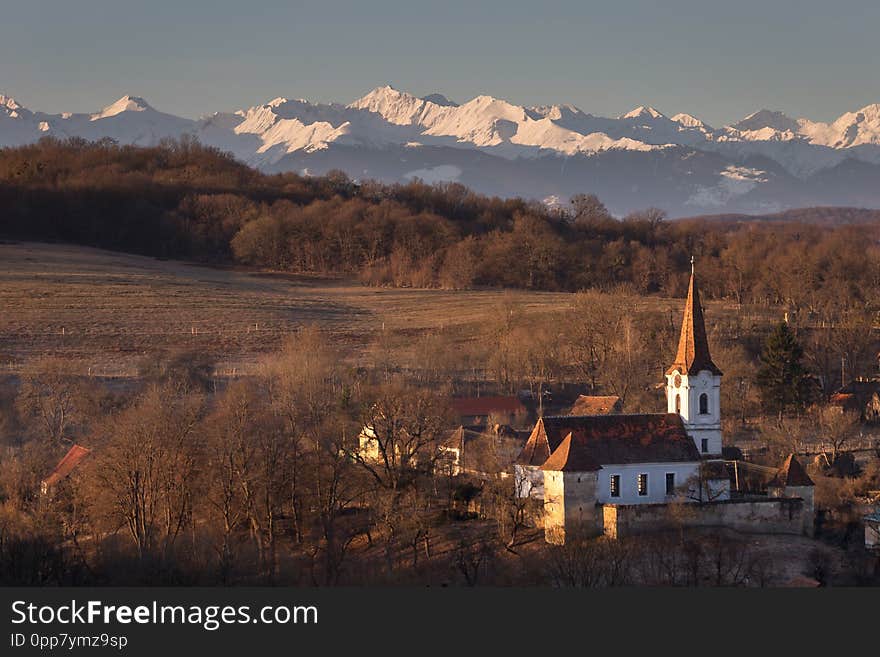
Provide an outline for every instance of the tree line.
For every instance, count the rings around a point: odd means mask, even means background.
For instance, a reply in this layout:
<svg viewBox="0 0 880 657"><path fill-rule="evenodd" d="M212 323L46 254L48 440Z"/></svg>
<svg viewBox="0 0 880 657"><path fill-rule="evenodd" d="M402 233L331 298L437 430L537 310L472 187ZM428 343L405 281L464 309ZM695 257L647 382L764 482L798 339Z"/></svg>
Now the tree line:
<svg viewBox="0 0 880 657"><path fill-rule="evenodd" d="M120 146L110 140L95 142L46 138L33 145L0 149L0 197L3 235L8 238L62 241L163 257L185 258L217 263L237 263L290 272L354 276L371 285L459 288L486 286L549 290L612 289L621 285L638 294L681 295L686 287L689 257L697 256L705 296L743 303L784 304L795 309L875 303L880 276L879 221L860 218L860 223L839 225L828 219L830 210L817 211L822 223L806 218L777 222L731 222L703 218L671 223L661 210L650 208L622 218L613 218L599 199L589 193L574 197L568 207L551 209L532 201L482 196L457 183L429 185L420 181L391 185L365 180L355 182L339 170L314 178L290 173L267 175L235 161L230 155L188 139L166 141L154 147ZM854 214L843 212L841 222Z"/></svg>

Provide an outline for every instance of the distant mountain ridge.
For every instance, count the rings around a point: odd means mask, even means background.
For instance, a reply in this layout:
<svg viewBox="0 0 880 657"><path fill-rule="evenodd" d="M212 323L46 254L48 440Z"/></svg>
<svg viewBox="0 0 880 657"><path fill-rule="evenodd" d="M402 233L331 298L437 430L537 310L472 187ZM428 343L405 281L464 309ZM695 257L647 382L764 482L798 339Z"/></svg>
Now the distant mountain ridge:
<svg viewBox="0 0 880 657"><path fill-rule="evenodd" d="M45 136L99 139L108 137L125 144L152 145L162 139L191 135L269 173L290 170L313 175L340 168L356 179L375 178L389 183L418 177L430 182L459 182L485 193L565 203L575 193L596 192L616 214L655 204L676 216L725 212L774 213L793 207L824 205L880 207L880 104L872 104L825 124L763 109L732 125L716 128L685 112L669 117L647 104L614 118L591 115L572 105L520 106L485 94L459 104L438 93L420 97L384 85L349 104L325 104L283 97L232 112L219 112L194 120L157 111L144 99L130 94L95 112L48 114L28 109L9 96L0 95L0 147L27 144Z"/></svg>
<svg viewBox="0 0 880 657"><path fill-rule="evenodd" d="M823 226L832 226L870 224L880 224L880 210L846 207L812 207L810 208L798 208L770 214L724 214L697 216L682 218L680 222L698 222L703 221L721 224L735 224L755 222L771 222L808 224Z"/></svg>

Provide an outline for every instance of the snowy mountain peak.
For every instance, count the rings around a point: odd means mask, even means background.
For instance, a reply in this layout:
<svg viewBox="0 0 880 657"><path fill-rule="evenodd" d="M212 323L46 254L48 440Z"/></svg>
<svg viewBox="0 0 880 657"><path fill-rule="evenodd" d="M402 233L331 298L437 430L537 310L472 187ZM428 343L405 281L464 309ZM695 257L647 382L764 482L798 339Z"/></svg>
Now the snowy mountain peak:
<svg viewBox="0 0 880 657"><path fill-rule="evenodd" d="M21 109L21 105L17 103L15 99L10 96L7 96L3 94L0 94L0 107L4 108L11 112Z"/></svg>
<svg viewBox="0 0 880 657"><path fill-rule="evenodd" d="M382 104L393 103L405 99L421 100L410 94L400 91L389 85L383 85L375 88L362 97L350 104L349 107L360 109L365 109Z"/></svg>
<svg viewBox="0 0 880 657"><path fill-rule="evenodd" d="M679 113L671 118L672 121L688 128L701 128L712 129L701 120L687 113Z"/></svg>
<svg viewBox="0 0 880 657"><path fill-rule="evenodd" d="M880 127L880 104L870 104L855 112L855 123L874 124Z"/></svg>
<svg viewBox="0 0 880 657"><path fill-rule="evenodd" d="M860 113L870 116L874 120L880 118L880 103L873 103L875 104L870 104L864 107L860 110Z"/></svg>
<svg viewBox="0 0 880 657"><path fill-rule="evenodd" d="M461 106L460 109L471 112L476 111L482 113L497 113L499 118L510 119L515 117L518 119L526 115L525 108L512 104L505 100L494 97L490 95L479 95Z"/></svg>
<svg viewBox="0 0 880 657"><path fill-rule="evenodd" d="M438 93L433 93L422 97L422 100L439 106L448 107L458 107L459 104L449 99L442 94Z"/></svg>
<svg viewBox="0 0 880 657"><path fill-rule="evenodd" d="M880 104L870 104L854 112L848 112L842 115L830 125L820 123L814 124L809 124L807 133L812 142L829 146L833 148L844 148L869 144L875 145L880 144Z"/></svg>
<svg viewBox="0 0 880 657"><path fill-rule="evenodd" d="M664 115L654 108L650 106L640 106L617 118L623 119L658 118L664 117Z"/></svg>
<svg viewBox="0 0 880 657"><path fill-rule="evenodd" d="M560 105L551 105L535 106L527 108L529 115L536 120L540 118L547 118L556 121L567 118L574 117L581 117L586 116L580 109L573 105L569 104L564 104Z"/></svg>
<svg viewBox="0 0 880 657"><path fill-rule="evenodd" d="M135 96L125 95L112 104L104 108L101 112L91 115L91 120L93 121L118 115L124 112L141 112L152 109L148 103L142 98Z"/></svg>
<svg viewBox="0 0 880 657"><path fill-rule="evenodd" d="M406 92L399 91L388 85L375 88L366 95L350 104L348 109L364 110L378 114L388 122L398 125L409 125L415 123L428 107L437 107L431 103Z"/></svg>
<svg viewBox="0 0 880 657"><path fill-rule="evenodd" d="M744 132L758 131L768 127L773 130L783 132L790 131L795 133L799 130L800 126L798 122L781 112L767 109L762 109L748 116L731 127L735 129Z"/></svg>

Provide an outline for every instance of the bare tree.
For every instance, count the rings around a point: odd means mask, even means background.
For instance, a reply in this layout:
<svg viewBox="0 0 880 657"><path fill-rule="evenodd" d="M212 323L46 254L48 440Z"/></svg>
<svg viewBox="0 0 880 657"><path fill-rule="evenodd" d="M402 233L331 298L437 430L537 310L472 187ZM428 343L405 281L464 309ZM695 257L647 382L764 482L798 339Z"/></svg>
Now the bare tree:
<svg viewBox="0 0 880 657"><path fill-rule="evenodd" d="M583 588L600 588L632 584L635 559L629 542L605 538L567 537L564 545L544 547L547 552L546 564L551 581L560 586Z"/></svg>
<svg viewBox="0 0 880 657"><path fill-rule="evenodd" d="M69 431L84 417L88 402L84 387L78 374L68 362L52 358L44 358L34 364L24 375L20 392L17 401L18 410L27 420L32 420L41 435L50 443L56 445L70 441Z"/></svg>
<svg viewBox="0 0 880 657"><path fill-rule="evenodd" d="M228 582L236 562L236 555L234 535L237 528L248 523L249 515L248 503L252 495L251 490L255 465L255 446L252 440L253 432L258 430L257 405L253 391L248 385L232 385L220 399L216 410L208 423L206 441L207 445L206 492L209 513L219 522L220 544L216 547L221 581Z"/></svg>
<svg viewBox="0 0 880 657"><path fill-rule="evenodd" d="M194 431L202 410L202 399L196 396L177 397L160 388L151 388L136 404L111 420L96 452L95 483L95 512L114 525L125 528L133 542L141 559L151 556L170 557L176 541L192 517L196 476L199 460L199 442L194 439Z"/></svg>
<svg viewBox="0 0 880 657"><path fill-rule="evenodd" d="M860 434L860 422L859 413L852 411L842 411L838 408L830 406L817 406L814 412L816 427L819 432L818 441L830 449L831 455L830 460L825 453L826 465L834 465L843 451L847 443Z"/></svg>
<svg viewBox="0 0 880 657"><path fill-rule="evenodd" d="M570 203L571 205L571 219L574 224L585 227L599 227L613 220L613 218L605 206L595 194L578 194L571 197Z"/></svg>
<svg viewBox="0 0 880 657"><path fill-rule="evenodd" d="M481 537L476 538L463 536L458 539L454 554L454 561L456 568L463 578L467 586L474 587L481 583L489 573L497 558L496 549L491 540Z"/></svg>
<svg viewBox="0 0 880 657"><path fill-rule="evenodd" d="M380 384L372 393L372 403L365 404L361 416L363 425L371 437L372 450L367 451L357 448L349 450L350 455L370 480L371 501L386 531L386 558L389 568L393 568L394 550L406 523L412 520L403 514L404 507L419 503L406 497L418 496L424 492L422 486L426 478L430 477L439 454L440 441L449 423L448 399L436 391L411 388L399 379L387 384Z"/></svg>
<svg viewBox="0 0 880 657"><path fill-rule="evenodd" d="M588 382L593 391L597 390L600 380L604 380L603 373L613 354L616 337L624 315L624 305L611 296L595 291L586 291L577 294L570 313L563 323L568 333L565 343L570 360L581 380Z"/></svg>

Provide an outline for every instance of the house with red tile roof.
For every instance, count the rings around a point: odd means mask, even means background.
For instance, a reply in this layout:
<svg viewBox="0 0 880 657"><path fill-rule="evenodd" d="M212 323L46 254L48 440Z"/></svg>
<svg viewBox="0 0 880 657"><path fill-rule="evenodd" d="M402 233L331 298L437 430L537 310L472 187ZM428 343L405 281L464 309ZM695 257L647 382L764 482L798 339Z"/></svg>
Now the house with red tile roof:
<svg viewBox="0 0 880 657"><path fill-rule="evenodd" d="M482 396L480 397L457 397L452 399L451 403L452 409L462 425L468 426L479 425L487 425L490 419L494 419L496 423L512 426L521 426L528 414L528 407L516 396Z"/></svg>
<svg viewBox="0 0 880 657"><path fill-rule="evenodd" d="M41 491L43 495L47 495L61 482L69 476L81 463L87 457L91 454L91 450L75 443L57 464L50 474L41 481Z"/></svg>

